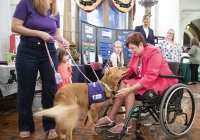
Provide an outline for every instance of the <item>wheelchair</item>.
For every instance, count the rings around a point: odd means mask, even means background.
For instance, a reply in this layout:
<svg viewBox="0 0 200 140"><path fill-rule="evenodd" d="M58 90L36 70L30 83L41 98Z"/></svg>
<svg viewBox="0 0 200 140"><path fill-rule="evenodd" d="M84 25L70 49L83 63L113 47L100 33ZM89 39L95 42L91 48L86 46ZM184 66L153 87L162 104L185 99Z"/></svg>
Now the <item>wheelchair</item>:
<svg viewBox="0 0 200 140"><path fill-rule="evenodd" d="M129 121L134 118L136 121L136 127L135 134L136 140L145 140L145 138L140 130L141 127L157 125L161 125L162 130L166 133L169 137L174 138L180 137L187 133L191 127L193 123L195 116L196 109L195 106L195 101L192 92L188 86L184 84L179 82L165 90L161 95L159 92L157 96L155 93L155 97L151 100L147 99L144 99L143 96L136 96L136 100L141 101L141 104L137 104L133 106L125 122L123 127L123 131L119 134L115 134L113 137L116 139L121 140L125 136ZM160 77L171 78L178 78L180 82L184 80L182 76L178 76L181 72L181 63L175 62L168 62L168 64L174 75L160 75ZM142 114L143 114L148 112L153 119L153 122L149 123L142 123L143 118Z"/></svg>

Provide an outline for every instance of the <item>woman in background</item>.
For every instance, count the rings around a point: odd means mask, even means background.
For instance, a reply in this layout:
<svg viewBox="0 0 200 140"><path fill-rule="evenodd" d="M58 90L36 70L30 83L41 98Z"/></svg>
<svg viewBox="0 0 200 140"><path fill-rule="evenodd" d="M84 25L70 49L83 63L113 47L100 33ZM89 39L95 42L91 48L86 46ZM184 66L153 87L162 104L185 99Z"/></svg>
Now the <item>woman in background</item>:
<svg viewBox="0 0 200 140"><path fill-rule="evenodd" d="M179 62L181 61L182 53L183 55L183 50L181 46L176 42L175 41L175 34L173 29L169 29L166 36L164 40L157 45L157 46L160 50L162 53L164 57L167 61L175 62Z"/></svg>
<svg viewBox="0 0 200 140"><path fill-rule="evenodd" d="M200 62L200 51L199 40L195 37L194 37L190 40L190 44L191 48L189 52L188 52L190 64L191 74L191 80L192 81L188 82L188 85L195 84L196 84L195 81L198 81L198 69Z"/></svg>
<svg viewBox="0 0 200 140"><path fill-rule="evenodd" d="M149 15L145 15L144 14L143 18L142 22L143 20L143 25L139 26L136 26L135 28L135 32L139 32L142 33L142 34L144 37L146 41L146 43L151 43L149 44L155 45L154 38L154 34L153 30L149 27L150 23L150 16Z"/></svg>

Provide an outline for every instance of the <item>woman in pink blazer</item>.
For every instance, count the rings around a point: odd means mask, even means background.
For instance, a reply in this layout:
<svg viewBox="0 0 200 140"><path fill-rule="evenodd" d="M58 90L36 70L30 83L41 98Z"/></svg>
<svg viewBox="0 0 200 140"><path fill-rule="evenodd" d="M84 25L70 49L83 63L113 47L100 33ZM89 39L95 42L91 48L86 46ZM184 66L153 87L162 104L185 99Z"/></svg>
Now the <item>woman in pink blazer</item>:
<svg viewBox="0 0 200 140"><path fill-rule="evenodd" d="M125 119L126 119L132 107L134 106L135 102L135 95L138 94L142 96L146 94L148 90L153 90L155 94L158 94L158 90L162 93L169 87L177 83L178 83L178 79L174 78L167 78L159 77L159 74L164 74L173 75L173 74L169 67L167 62L162 55L162 53L154 46L150 44L147 44L142 34L138 32L136 32L129 35L126 41L126 44L132 53L132 56L130 61L128 65L129 69L129 73L122 79L124 79L120 84L119 89L116 94L115 97L114 103L108 115L102 118L98 121L96 122L95 126L98 127L107 126L111 126L114 124L116 115L118 110L124 101L126 110ZM121 123L107 130L113 133L119 133L122 131L124 123ZM131 76L134 72L135 76L136 74L135 78L130 79L126 79ZM128 134L128 129L131 128L132 120L129 122L129 127L127 128L127 132Z"/></svg>

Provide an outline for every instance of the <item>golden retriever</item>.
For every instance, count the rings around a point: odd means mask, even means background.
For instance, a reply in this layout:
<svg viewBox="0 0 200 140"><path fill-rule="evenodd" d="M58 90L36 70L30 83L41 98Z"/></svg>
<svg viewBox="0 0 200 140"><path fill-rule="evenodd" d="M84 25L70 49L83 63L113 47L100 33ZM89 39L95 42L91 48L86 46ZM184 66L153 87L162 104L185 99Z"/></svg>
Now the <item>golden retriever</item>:
<svg viewBox="0 0 200 140"><path fill-rule="evenodd" d="M95 128L93 124L99 119L99 113L112 101L112 97L114 96L109 89L109 88L113 91L117 91L118 87L118 83L124 75L128 72L128 68L124 67L118 68L120 67L111 67L107 74L104 75L102 79L98 82L102 85L105 90L106 96L108 99L105 101L100 103L96 103L89 105L88 92L88 85L85 83L75 83L64 86L58 90L54 99L54 107L34 113L34 116L46 116L55 118L56 123L57 127L56 128L59 133L61 139L65 139L67 135L69 139L70 140L72 140L72 132L78 120L79 113L79 109L82 111L87 111L87 116L88 118L86 124L88 126L90 126L94 133ZM107 87L103 84L103 86L102 83L106 83Z"/></svg>

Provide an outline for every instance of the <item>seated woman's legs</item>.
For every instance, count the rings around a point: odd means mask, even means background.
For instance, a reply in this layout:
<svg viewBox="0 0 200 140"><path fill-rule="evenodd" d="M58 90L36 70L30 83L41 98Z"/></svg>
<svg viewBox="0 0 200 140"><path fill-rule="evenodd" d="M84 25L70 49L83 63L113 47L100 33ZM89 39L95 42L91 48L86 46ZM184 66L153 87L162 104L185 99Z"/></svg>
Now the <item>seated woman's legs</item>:
<svg viewBox="0 0 200 140"><path fill-rule="evenodd" d="M128 94L124 99L125 105L125 112L126 110L125 114L125 118L126 120L128 116L130 111L134 105L135 103L135 94L133 93ZM117 133L122 131L123 129L123 123L120 125L118 125L111 128L108 130L111 132ZM132 125L132 119L131 118L128 125L129 129ZM129 85L126 85L126 87L129 87Z"/></svg>
<svg viewBox="0 0 200 140"><path fill-rule="evenodd" d="M110 109L109 113L108 113L107 117L104 117L100 119L100 120L96 122L95 126L97 126L97 127L103 124L110 124L112 120L113 121L114 121L117 113L119 109L124 101L124 99L122 98L115 98L114 101L113 105ZM126 84L122 81L120 84L119 89L124 88L125 88Z"/></svg>

